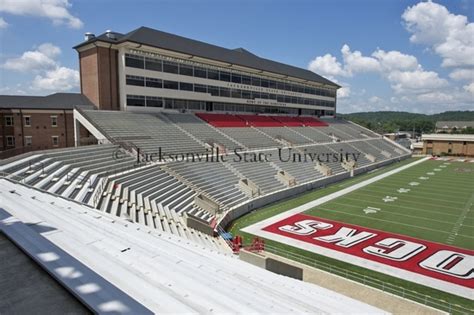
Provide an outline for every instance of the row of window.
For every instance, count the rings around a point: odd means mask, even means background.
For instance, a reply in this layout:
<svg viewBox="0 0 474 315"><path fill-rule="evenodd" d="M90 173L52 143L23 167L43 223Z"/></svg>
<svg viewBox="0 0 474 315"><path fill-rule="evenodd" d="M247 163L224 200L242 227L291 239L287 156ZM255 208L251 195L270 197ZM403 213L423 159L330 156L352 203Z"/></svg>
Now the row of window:
<svg viewBox="0 0 474 315"><path fill-rule="evenodd" d="M144 87L159 88L187 91L192 91L202 93L208 93L214 96L248 99L267 99L276 101L282 103L288 103L310 105L317 106L334 107L336 102L330 101L320 100L284 95L251 91L236 89L232 89L208 85L197 84L164 80L154 78L126 75L126 84L131 85Z"/></svg>
<svg viewBox="0 0 474 315"><path fill-rule="evenodd" d="M127 95L127 105L130 106L153 107L160 107L168 109L183 110L196 110L207 111L212 110L216 111L239 112L277 114L288 114L299 115L299 114L320 116L329 115L333 113L332 111L301 109L283 107L271 106L248 105L242 104L226 103L212 102L212 106L208 102L191 100L187 100L164 98L136 95Z"/></svg>
<svg viewBox="0 0 474 315"><path fill-rule="evenodd" d="M6 116L4 117L5 121L5 126L14 126L14 117L12 116ZM31 125L32 121L31 116L24 116L24 127L31 127ZM51 120L51 127L57 127L58 125L58 123L57 116L50 116Z"/></svg>
<svg viewBox="0 0 474 315"><path fill-rule="evenodd" d="M336 89L329 89L319 88L273 80L251 75L243 75L238 73L201 67L170 61L152 58L129 54L125 54L125 65L128 67L158 71L196 77L235 83L280 90L324 96L336 97Z"/></svg>
<svg viewBox="0 0 474 315"><path fill-rule="evenodd" d="M6 136L6 145L9 147L15 147L15 137L13 136ZM25 142L24 143L26 147L32 146L33 145L32 136L25 136L24 138ZM52 146L56 147L59 146L59 136L51 136L52 144Z"/></svg>

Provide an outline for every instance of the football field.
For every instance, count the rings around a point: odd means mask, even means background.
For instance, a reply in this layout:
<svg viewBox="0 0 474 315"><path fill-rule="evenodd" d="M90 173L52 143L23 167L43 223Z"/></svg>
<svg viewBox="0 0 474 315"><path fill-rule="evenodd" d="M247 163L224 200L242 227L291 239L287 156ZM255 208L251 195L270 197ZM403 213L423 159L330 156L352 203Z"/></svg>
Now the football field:
<svg viewBox="0 0 474 315"><path fill-rule="evenodd" d="M470 163L450 161L429 160L424 162L316 207L306 212L306 214L398 234L402 234L416 238L473 250L474 247L474 163Z"/></svg>
<svg viewBox="0 0 474 315"><path fill-rule="evenodd" d="M435 257L441 259L439 253L450 253L451 257L446 258L446 268L451 268L464 257L467 268L471 261L474 244L474 163L456 159L440 160L412 158L302 195L259 209L236 220L229 230L235 235L241 235L247 243L255 236L263 237L273 252L290 253L302 259L313 260L345 270L351 270L360 275L368 275L374 279L424 294L440 301L446 301L471 308L471 304L466 297L472 284L472 279L452 278L426 271L426 262ZM397 249L403 247L400 241L411 245L413 250L410 257L395 259ZM377 256L389 256L393 252L392 258L373 258ZM386 246L384 250L372 246ZM354 245L344 245L352 240Z"/></svg>

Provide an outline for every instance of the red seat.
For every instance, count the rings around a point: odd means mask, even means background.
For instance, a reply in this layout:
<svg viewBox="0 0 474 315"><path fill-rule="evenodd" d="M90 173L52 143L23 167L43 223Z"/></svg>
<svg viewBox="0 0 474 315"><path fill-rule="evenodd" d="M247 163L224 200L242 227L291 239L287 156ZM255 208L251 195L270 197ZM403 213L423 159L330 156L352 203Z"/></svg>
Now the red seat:
<svg viewBox="0 0 474 315"><path fill-rule="evenodd" d="M319 120L313 117L312 117L301 116L297 118L306 126L318 127L322 127L329 126L326 122Z"/></svg>
<svg viewBox="0 0 474 315"><path fill-rule="evenodd" d="M204 120L210 124L215 127L248 127L246 121L245 121L238 117L234 115L226 114L219 114L199 113L195 113L197 114L195 115Z"/></svg>
<svg viewBox="0 0 474 315"><path fill-rule="evenodd" d="M255 115L236 115L240 118L248 122L249 125L257 127L280 127L285 126L280 122L278 121L273 118L275 116Z"/></svg>
<svg viewBox="0 0 474 315"><path fill-rule="evenodd" d="M293 127L299 127L304 125L302 121L298 120L298 118L297 117L287 116L273 116L273 118L277 120L283 124L284 126Z"/></svg>

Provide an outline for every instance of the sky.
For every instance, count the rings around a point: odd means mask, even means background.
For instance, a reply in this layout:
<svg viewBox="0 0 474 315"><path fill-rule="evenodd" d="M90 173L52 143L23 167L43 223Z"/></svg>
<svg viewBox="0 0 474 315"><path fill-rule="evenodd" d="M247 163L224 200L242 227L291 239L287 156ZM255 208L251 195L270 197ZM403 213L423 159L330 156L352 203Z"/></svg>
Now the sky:
<svg viewBox="0 0 474 315"><path fill-rule="evenodd" d="M142 26L149 27L228 48L242 47L259 56L311 70L339 84L337 109L338 113L390 110L430 114L450 110L474 110L474 0L443 1L375 0L235 0L148 0L144 1L102 0L0 0L0 94L23 95L45 95L57 92L80 92L77 52L71 47L83 41L85 32L91 32L97 35L109 30L126 33Z"/></svg>

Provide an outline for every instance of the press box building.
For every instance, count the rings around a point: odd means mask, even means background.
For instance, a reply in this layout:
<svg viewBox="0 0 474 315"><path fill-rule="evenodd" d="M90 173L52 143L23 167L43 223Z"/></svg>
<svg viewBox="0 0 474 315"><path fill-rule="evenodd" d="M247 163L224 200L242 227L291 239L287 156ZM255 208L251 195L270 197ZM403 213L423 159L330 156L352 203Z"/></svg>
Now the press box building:
<svg viewBox="0 0 474 315"><path fill-rule="evenodd" d="M148 28L142 27L125 34L108 31L98 37L88 32L84 42L74 47L79 53L81 80L81 92L89 98L99 109L112 110L135 110L155 108L200 111L242 112L326 116L334 115L336 111L336 93L338 85L310 71L259 57L242 48L228 49Z"/></svg>

